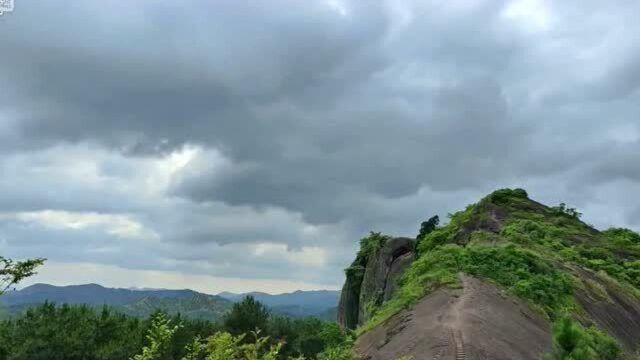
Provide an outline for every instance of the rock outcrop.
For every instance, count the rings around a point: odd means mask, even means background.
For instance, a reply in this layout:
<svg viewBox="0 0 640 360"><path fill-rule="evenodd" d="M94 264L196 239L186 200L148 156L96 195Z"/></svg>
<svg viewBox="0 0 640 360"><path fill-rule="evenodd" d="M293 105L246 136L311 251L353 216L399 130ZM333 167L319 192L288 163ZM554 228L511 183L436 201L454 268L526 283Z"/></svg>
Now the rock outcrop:
<svg viewBox="0 0 640 360"><path fill-rule="evenodd" d="M392 297L397 288L399 280L403 272L413 261L415 257L415 240L408 238L388 238L379 250L365 257L358 257L346 271L346 280L344 284L338 309L338 322L345 328L353 329L370 319L372 308L380 306L385 301Z"/></svg>

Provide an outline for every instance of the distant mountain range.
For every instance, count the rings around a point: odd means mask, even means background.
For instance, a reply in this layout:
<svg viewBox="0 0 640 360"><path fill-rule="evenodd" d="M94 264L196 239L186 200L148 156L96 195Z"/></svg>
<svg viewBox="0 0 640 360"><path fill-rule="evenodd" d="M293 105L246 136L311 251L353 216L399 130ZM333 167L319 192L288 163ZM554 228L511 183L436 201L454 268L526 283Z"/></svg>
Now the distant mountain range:
<svg viewBox="0 0 640 360"><path fill-rule="evenodd" d="M219 293L218 296L233 302L241 301L245 296L252 296L275 312L295 317L314 316L329 320L335 320L335 313L340 295L340 291L321 290L316 291L296 291L292 293L288 293L273 295L260 292L253 292L241 294L226 292Z"/></svg>
<svg viewBox="0 0 640 360"><path fill-rule="evenodd" d="M172 314L179 313L186 318L217 320L231 309L233 302L241 301L245 297L251 295L263 303L275 313L296 317L314 316L329 320L335 320L335 311L340 294L338 291L298 291L291 293L274 295L257 292L238 294L225 292L217 295L204 294L191 290L143 289L124 289L108 288L95 284L64 286L56 286L45 284L36 284L20 290L7 292L0 299L0 312L8 316L17 314L32 306L48 301L60 304L84 304L92 306L108 305L128 315L139 317L146 317L158 309L164 310Z"/></svg>

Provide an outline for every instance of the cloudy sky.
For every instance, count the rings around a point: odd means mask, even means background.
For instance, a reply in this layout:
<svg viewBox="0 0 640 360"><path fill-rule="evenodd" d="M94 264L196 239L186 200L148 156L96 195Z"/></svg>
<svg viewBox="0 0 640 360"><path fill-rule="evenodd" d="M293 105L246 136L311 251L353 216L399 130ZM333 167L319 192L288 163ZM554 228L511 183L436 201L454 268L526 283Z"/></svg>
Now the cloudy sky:
<svg viewBox="0 0 640 360"><path fill-rule="evenodd" d="M49 262L31 282L66 284L95 282L110 286L193 288L204 292L261 290L270 292L339 287L343 280L342 270L354 256L358 239L371 230L414 237L420 221L434 214L446 215L498 187L522 186L537 200L553 204L564 201L584 212L586 221L602 228L614 225L640 229L640 26L640 1L567 0L559 1L410 0L118 1L15 0L15 11L0 16L0 255L18 258L45 256Z"/></svg>

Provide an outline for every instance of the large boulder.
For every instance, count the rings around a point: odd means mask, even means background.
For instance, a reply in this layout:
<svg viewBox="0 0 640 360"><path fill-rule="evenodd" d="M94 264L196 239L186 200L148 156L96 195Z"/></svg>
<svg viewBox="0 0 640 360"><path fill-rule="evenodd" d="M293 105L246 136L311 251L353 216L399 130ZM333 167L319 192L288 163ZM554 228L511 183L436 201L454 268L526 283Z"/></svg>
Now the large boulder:
<svg viewBox="0 0 640 360"><path fill-rule="evenodd" d="M408 238L389 238L374 254L369 255L366 259L358 258L347 271L347 278L344 285L338 310L338 321L343 327L352 329L365 322L373 315L373 310L381 305L383 301L390 299L396 291L399 279L404 271L413 261L415 257L415 240Z"/></svg>
<svg viewBox="0 0 640 360"><path fill-rule="evenodd" d="M359 301L361 285L365 270L364 267L355 264L346 270L346 280L343 286L337 312L337 320L339 324L345 328L352 329L356 328L358 324L359 310Z"/></svg>

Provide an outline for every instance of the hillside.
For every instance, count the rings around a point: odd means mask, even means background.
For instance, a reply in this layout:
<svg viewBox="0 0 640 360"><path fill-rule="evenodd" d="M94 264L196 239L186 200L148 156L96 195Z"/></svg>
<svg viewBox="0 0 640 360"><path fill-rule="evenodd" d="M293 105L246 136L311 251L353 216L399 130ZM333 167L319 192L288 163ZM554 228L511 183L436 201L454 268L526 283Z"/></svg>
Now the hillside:
<svg viewBox="0 0 640 360"><path fill-rule="evenodd" d="M558 358L589 359L631 359L640 349L640 235L627 229L597 230L581 221L577 211L564 205L549 207L531 200L523 189L503 189L493 193L462 211L452 215L447 225L436 228L416 241L374 234L362 240L361 249L351 267L346 270L347 276L340 303L338 319L343 326L357 329L356 351L366 359L394 359L406 356L418 359L541 359L544 353L554 353Z"/></svg>
<svg viewBox="0 0 640 360"><path fill-rule="evenodd" d="M190 298L200 293L190 290L168 290L164 289L152 290L140 290L107 288L100 285L94 284L63 286L57 286L45 284L35 284L21 290L8 292L0 298L0 302L10 305L14 305L40 303L47 301L59 303L76 304L101 305L105 304L110 305L122 305L137 301L146 297L169 298Z"/></svg>
<svg viewBox="0 0 640 360"><path fill-rule="evenodd" d="M95 306L108 305L119 311L129 315L144 318L158 308L172 314L179 313L188 318L214 320L218 319L231 308L233 302L237 302L250 295L267 306L273 313L295 317L314 316L323 319L335 320L335 309L340 295L339 291L299 291L274 295L257 292L243 294L223 293L216 295L203 294L192 290L143 289L120 289L108 288L95 284L64 286L56 286L45 284L36 284L17 291L11 291L0 297L0 318L15 315L34 305L47 301L59 304L85 304Z"/></svg>
<svg viewBox="0 0 640 360"><path fill-rule="evenodd" d="M20 290L9 292L0 297L0 307L5 317L12 316L21 313L28 308L48 301L58 304L84 304L99 307L107 305L125 314L142 318L146 318L156 310L160 309L172 314L179 313L186 318L216 320L221 318L232 306L231 302L221 297L199 293L191 290L168 290L164 289L144 290L120 289L108 288L94 284L67 286L56 286L44 284L36 284Z"/></svg>
<svg viewBox="0 0 640 360"><path fill-rule="evenodd" d="M328 313L330 314L331 310L337 306L340 295L340 291L320 290L315 291L297 291L290 293L277 294L275 295L258 292L239 294L224 292L217 295L234 302L240 301L247 296L252 296L257 300L263 303L274 312L285 315L297 317L314 316L322 318L326 318Z"/></svg>
<svg viewBox="0 0 640 360"><path fill-rule="evenodd" d="M151 296L123 305L117 306L116 309L128 315L143 318L149 317L157 310L163 310L170 314L175 314L179 313L183 317L191 319L200 319L215 320L220 319L231 309L231 303L219 297L208 295L198 293L189 298L171 297L157 297Z"/></svg>

